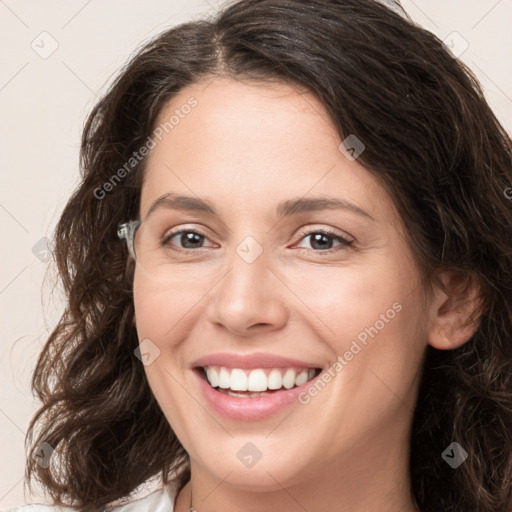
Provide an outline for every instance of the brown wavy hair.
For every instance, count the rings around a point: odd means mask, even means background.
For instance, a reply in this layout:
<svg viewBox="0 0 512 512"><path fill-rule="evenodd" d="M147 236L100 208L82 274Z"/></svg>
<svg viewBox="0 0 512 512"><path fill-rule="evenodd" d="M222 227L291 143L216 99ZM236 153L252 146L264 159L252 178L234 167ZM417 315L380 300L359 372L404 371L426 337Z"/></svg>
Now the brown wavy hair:
<svg viewBox="0 0 512 512"><path fill-rule="evenodd" d="M133 322L132 282L134 267L116 233L118 224L137 217L145 157L113 187L103 187L147 141L165 104L186 86L219 76L304 86L324 104L342 139L354 133L367 147L358 160L386 187L406 225L411 247L431 285L441 269L453 269L466 279L478 280L483 297L479 327L470 340L455 350L441 351L428 346L412 429L410 464L413 496L421 512L510 512L512 508L512 202L507 197L511 184L512 141L491 110L473 73L451 55L435 35L413 23L407 15L373 0L241 0L227 6L215 16L173 27L140 47L90 113L85 125L81 145L81 182L65 207L55 231L55 259L67 300L64 313L44 346L33 375L32 390L43 403L31 421L27 438L27 481L38 480L56 502L84 510L103 510L133 494L134 489L152 477L183 486L190 477L189 458L151 393L141 362L133 353L139 342ZM442 451L455 440L470 454L467 460L454 471L441 457ZM47 469L32 458L43 441L55 449Z"/></svg>

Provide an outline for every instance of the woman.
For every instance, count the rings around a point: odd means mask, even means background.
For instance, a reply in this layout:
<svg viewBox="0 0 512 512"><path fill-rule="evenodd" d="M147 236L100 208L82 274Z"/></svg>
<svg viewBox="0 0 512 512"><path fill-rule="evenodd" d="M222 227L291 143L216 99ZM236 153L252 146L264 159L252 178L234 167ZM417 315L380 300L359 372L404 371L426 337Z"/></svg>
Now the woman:
<svg viewBox="0 0 512 512"><path fill-rule="evenodd" d="M437 38L396 11L374 1L242 0L226 8L213 20L188 23L164 32L137 53L90 115L82 139L83 180L63 212L56 233L56 257L68 299L67 310L45 346L35 370L33 387L43 404L30 424L27 475L43 484L55 502L72 510L277 511L510 511L512 506L512 300L512 219L507 191L511 185L511 141L489 108L473 75ZM160 476L164 487L127 505L129 497L147 481Z"/></svg>

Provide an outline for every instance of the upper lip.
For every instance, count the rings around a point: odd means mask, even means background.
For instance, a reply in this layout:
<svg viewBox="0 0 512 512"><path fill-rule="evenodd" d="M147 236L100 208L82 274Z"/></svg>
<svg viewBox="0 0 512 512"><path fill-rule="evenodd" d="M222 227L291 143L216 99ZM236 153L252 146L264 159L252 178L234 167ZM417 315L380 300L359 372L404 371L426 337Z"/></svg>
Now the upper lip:
<svg viewBox="0 0 512 512"><path fill-rule="evenodd" d="M240 354L228 353L217 353L201 357L192 363L192 367L223 366L229 368L251 369L262 368L288 368L292 367L307 368L321 368L321 365L281 356L276 354L266 353Z"/></svg>

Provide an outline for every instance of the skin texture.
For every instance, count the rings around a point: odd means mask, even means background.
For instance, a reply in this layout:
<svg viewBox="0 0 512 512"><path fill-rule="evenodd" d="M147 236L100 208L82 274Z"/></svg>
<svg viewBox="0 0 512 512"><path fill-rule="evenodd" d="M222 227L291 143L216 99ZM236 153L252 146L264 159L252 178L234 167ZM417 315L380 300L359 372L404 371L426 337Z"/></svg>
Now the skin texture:
<svg viewBox="0 0 512 512"><path fill-rule="evenodd" d="M191 458L191 481L178 496L176 512L187 511L192 487L194 508L199 512L230 511L412 511L408 471L408 439L424 352L428 342L440 349L454 348L468 340L475 328L463 325L478 292L452 299L438 289L425 305L422 276L403 235L403 226L385 189L358 161L349 161L338 148L341 140L321 103L308 93L283 84L260 84L218 78L183 89L159 115L164 122L193 95L199 104L151 150L141 195L140 214L144 221L151 202L169 191L210 200L220 216L162 209L154 214L171 228L196 229L206 236L202 256L180 254L180 236L173 238L177 251L165 282L152 278L137 265L134 282L135 319L139 340L150 339L161 353L145 370L152 390L169 422ZM220 352L246 353L265 352L312 362L312 366L328 368L350 348L352 342L397 302L403 306L308 405L296 404L269 418L251 422L230 421L211 410L201 394L190 364L199 357ZM367 211L375 220L344 210L320 210L279 219L274 209L281 200L302 197L326 196L344 199ZM323 227L354 241L349 248L332 239L332 253L317 248L308 234ZM264 250L254 262L248 264L235 250L246 236L252 236ZM257 446L263 456L251 469L244 466L236 454L248 441ZM448 286L453 279L447 274L444 279Z"/></svg>

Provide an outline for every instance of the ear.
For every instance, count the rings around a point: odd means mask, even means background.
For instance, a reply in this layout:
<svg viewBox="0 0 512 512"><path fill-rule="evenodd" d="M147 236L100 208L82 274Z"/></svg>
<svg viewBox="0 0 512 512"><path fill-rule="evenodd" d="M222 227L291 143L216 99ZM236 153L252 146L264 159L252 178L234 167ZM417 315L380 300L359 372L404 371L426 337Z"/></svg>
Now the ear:
<svg viewBox="0 0 512 512"><path fill-rule="evenodd" d="M457 348L469 341L479 327L482 311L483 300L481 288L475 278L461 271L442 271L439 277L446 290L436 287L431 306L431 315L430 328L428 334L428 343L435 348L441 350L449 350Z"/></svg>

